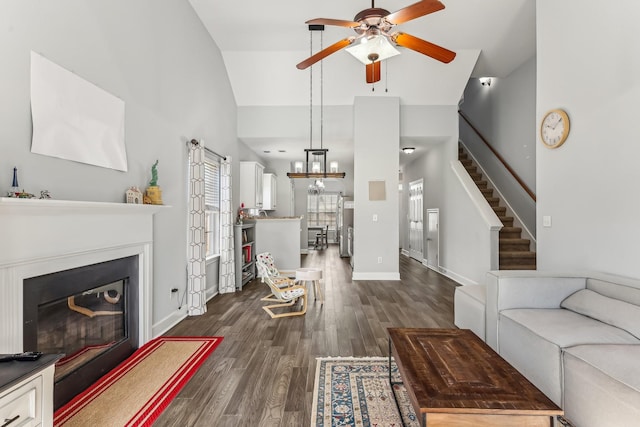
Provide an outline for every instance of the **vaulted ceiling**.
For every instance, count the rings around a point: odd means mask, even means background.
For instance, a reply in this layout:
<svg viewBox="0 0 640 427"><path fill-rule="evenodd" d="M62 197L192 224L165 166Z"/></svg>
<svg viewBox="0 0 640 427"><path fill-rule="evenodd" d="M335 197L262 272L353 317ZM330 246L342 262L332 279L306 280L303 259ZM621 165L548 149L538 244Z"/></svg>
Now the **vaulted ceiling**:
<svg viewBox="0 0 640 427"><path fill-rule="evenodd" d="M297 120L297 125L285 131L265 120L264 129L252 129L247 135L239 124L239 138L262 156L264 150L273 151L265 157L291 159L293 154L309 146L309 126L314 127L314 136L320 126L318 112L310 123L309 104L319 105L321 96L325 110L323 123L325 147L335 151L331 144L349 145L343 139L349 137L349 120L341 120L356 96L398 96L403 106L444 105L457 105L469 77L491 76L504 78L535 54L535 0L441 0L445 9L399 25L397 29L457 52L457 56L450 64L443 64L409 49L401 49L402 54L383 62L382 80L373 86L365 83L364 66L344 50L335 53L312 67L312 85L309 70L299 71L295 65L310 55L310 33L304 21L314 18L330 18L352 20L358 12L372 6L368 0L247 0L241 1L189 0L222 53L239 110L239 116L268 116L289 115ZM355 33L349 28L327 26L323 32L313 34L313 53ZM378 0L374 5L393 12L412 4L417 0ZM414 140L413 146L431 142ZM278 154L278 149L288 152Z"/></svg>

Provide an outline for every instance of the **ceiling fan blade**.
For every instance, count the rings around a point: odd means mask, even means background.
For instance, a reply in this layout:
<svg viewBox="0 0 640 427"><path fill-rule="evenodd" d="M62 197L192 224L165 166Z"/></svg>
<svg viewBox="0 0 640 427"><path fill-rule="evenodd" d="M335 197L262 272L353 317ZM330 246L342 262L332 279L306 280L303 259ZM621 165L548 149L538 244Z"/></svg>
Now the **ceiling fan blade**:
<svg viewBox="0 0 640 427"><path fill-rule="evenodd" d="M380 81L381 77L381 61L376 61L366 65L366 83L374 83Z"/></svg>
<svg viewBox="0 0 640 427"><path fill-rule="evenodd" d="M321 18L317 18L305 22L305 24L314 25L326 25L346 27L353 28L360 26L361 24L357 22L344 20L332 19Z"/></svg>
<svg viewBox="0 0 640 427"><path fill-rule="evenodd" d="M436 12L445 8L444 4L437 0L423 0L392 13L386 16L385 20L392 24L397 25L431 13Z"/></svg>
<svg viewBox="0 0 640 427"><path fill-rule="evenodd" d="M353 42L353 38L351 37L339 41L328 47L320 51L303 61L295 66L299 69L305 69L317 62L323 59L333 53L349 45Z"/></svg>
<svg viewBox="0 0 640 427"><path fill-rule="evenodd" d="M449 63L455 58L456 53L447 49L416 37L405 33L397 33L392 36L393 41L400 46L402 46L426 55L444 63Z"/></svg>

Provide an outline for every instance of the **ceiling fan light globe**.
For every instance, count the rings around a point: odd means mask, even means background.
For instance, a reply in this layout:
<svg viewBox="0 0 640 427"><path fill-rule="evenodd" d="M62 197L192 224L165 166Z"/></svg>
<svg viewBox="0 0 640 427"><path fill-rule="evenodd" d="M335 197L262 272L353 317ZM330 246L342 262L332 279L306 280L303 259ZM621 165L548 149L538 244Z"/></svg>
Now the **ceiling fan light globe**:
<svg viewBox="0 0 640 427"><path fill-rule="evenodd" d="M348 52L365 65L369 64L373 61L368 57L373 54L378 55L377 61L382 61L387 59L400 54L400 53L390 42L386 36L382 35L378 35L369 39L367 43L362 42L351 46L345 49Z"/></svg>

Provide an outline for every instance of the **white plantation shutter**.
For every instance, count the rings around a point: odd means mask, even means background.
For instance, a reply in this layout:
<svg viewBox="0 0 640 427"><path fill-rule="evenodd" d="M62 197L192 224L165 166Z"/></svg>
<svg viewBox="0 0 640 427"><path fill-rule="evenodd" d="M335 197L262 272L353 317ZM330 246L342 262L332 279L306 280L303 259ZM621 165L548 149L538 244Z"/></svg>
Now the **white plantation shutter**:
<svg viewBox="0 0 640 427"><path fill-rule="evenodd" d="M205 228L206 250L206 256L211 257L220 253L221 230L220 229L220 161L216 158L209 157L205 155L204 171L205 199L205 210L206 220Z"/></svg>
<svg viewBox="0 0 640 427"><path fill-rule="evenodd" d="M219 161L213 160L209 158L206 158L205 165L205 203L208 210L212 210L219 211L220 207L220 168Z"/></svg>

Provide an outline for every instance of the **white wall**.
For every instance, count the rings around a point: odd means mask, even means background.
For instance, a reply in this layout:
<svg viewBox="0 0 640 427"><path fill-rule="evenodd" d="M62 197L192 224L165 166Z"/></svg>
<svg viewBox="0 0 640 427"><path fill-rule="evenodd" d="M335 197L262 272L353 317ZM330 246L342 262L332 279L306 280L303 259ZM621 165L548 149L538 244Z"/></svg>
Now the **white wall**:
<svg viewBox="0 0 640 427"><path fill-rule="evenodd" d="M368 97L356 97L354 105L354 262L353 279L399 280L398 228L399 220L398 202L399 204L398 179L399 161L398 156L400 127L400 113L399 98L393 97L382 98ZM385 189L385 200L369 200L369 185L370 181L383 181Z"/></svg>
<svg viewBox="0 0 640 427"><path fill-rule="evenodd" d="M401 108L401 133L408 138L415 138L419 136L427 140L421 145L419 150L411 155L416 157L403 168L403 189L401 201L401 211L405 213L400 223L405 226L401 230L403 249L409 251L408 223L406 218L409 200L408 184L412 181L422 178L424 179L424 217L426 221L426 209L436 208L443 209L445 196L444 189L444 175L450 161L457 157L458 114L456 106L415 106ZM423 246L426 248L426 239ZM441 210L440 215L445 215Z"/></svg>
<svg viewBox="0 0 640 427"><path fill-rule="evenodd" d="M535 195L536 137L535 111L536 61L534 56L505 78L492 78L491 86L482 86L478 79L470 79L465 90L464 100L460 109L531 190ZM461 119L460 138L497 188L508 205L516 214L517 226L523 225L535 238L536 228L536 203L468 125Z"/></svg>
<svg viewBox="0 0 640 427"><path fill-rule="evenodd" d="M464 91L464 101L459 108L471 119L474 125L518 174L529 187L535 192L535 152L536 146L535 127L536 59L532 57L517 69L505 78L492 78L491 86L482 86L477 78L470 79Z"/></svg>
<svg viewBox="0 0 640 427"><path fill-rule="evenodd" d="M542 270L566 270L589 269L640 278L640 264L638 260L638 242L640 238L640 200L637 189L640 178L638 159L640 155L638 108L640 96L640 38L638 34L639 3L629 0L617 1L614 7L586 8L584 2L577 0L556 1L538 0L537 5L537 124L549 109L564 108L572 121L568 140L560 148L549 150L537 142L538 242L538 268ZM542 216L552 217L552 228L542 227Z"/></svg>
<svg viewBox="0 0 640 427"><path fill-rule="evenodd" d="M47 2L32 0L6 0L2 3L0 50L3 65L0 69L0 175L0 184L9 188L13 166L18 166L21 189L34 193L47 188L55 199L122 202L126 188L135 184L144 189L150 178L150 168L157 158L164 203L171 206L155 216L153 321L157 332L182 315L177 309L179 301L170 297L170 288L178 287L182 298L186 285L186 195L187 157L185 142L193 138L204 139L207 146L222 154L231 155L236 163L236 106L220 53L189 4L185 2L142 0L132 1L122 0L105 1L61 0ZM129 169L126 173L30 153L31 129L29 78L29 50L35 51L125 101L125 135ZM239 178L235 167L234 182Z"/></svg>
<svg viewBox="0 0 640 427"><path fill-rule="evenodd" d="M409 182L422 178L424 183L424 200L423 217L426 225L427 209L439 209L440 224L439 231L439 259L438 270L462 284L482 283L484 276L491 268L491 243L487 224L451 170L450 163L457 155L457 136L453 135L448 141L434 145L424 154L405 167L404 176L404 187L408 188ZM408 204L408 192L403 192L402 205ZM426 260L426 229L425 229L423 245L425 249L424 255ZM408 237L404 238L406 245L404 249L408 251ZM408 235L408 230L404 229L403 234Z"/></svg>

